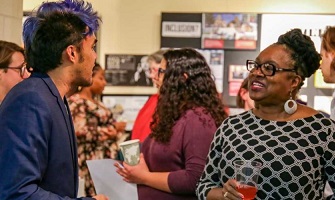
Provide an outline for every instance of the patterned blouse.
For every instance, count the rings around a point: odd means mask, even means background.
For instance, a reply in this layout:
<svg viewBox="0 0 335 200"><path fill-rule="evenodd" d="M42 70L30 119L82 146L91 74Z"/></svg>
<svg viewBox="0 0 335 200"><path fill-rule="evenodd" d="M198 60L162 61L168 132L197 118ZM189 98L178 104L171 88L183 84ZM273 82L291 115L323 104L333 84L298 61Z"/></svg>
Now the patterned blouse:
<svg viewBox="0 0 335 200"><path fill-rule="evenodd" d="M84 161L93 159L112 158L116 158L117 152L118 147L116 141L116 137L109 137L108 134L111 131L115 131L113 124L114 120L111 112L100 102L96 103L82 98L78 95L80 94L75 94L69 98L69 106L72 114L75 131L77 138L78 155L79 169L79 176L85 179L85 191L87 196L94 196L95 194L94 186L89 174L86 162Z"/></svg>
<svg viewBox="0 0 335 200"><path fill-rule="evenodd" d="M208 193L212 188L221 187L229 179L234 179L234 168L232 164L234 160L258 161L263 164L258 181L258 191L255 199L273 199L280 200L285 199L318 200L323 199L323 190L327 179L335 192L335 122L319 113L315 115L301 119L290 121L271 121L262 119L256 116L249 110L238 115L232 116L225 120L219 129L217 130L216 135L212 142L206 166L196 190L197 195L200 200L205 200ZM328 198L335 199L335 195Z"/></svg>

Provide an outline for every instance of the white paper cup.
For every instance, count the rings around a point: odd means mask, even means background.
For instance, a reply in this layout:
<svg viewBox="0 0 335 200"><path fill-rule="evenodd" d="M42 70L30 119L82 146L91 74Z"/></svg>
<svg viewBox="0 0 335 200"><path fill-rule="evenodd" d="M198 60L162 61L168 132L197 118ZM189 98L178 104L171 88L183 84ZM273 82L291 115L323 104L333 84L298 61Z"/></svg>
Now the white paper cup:
<svg viewBox="0 0 335 200"><path fill-rule="evenodd" d="M140 159L140 144L138 139L134 139L136 140L131 140L120 143L119 145L124 158L124 162L125 162L128 164L133 166L138 164Z"/></svg>

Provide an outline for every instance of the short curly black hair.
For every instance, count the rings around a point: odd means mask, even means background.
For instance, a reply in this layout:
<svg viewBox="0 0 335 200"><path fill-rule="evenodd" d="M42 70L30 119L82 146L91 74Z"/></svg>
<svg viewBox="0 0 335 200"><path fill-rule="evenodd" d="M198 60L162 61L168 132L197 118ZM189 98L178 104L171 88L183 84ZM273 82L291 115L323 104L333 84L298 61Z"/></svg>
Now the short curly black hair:
<svg viewBox="0 0 335 200"><path fill-rule="evenodd" d="M296 28L289 31L283 35L279 36L278 41L274 44L285 45L291 52L291 57L294 62L293 64L297 74L301 76L303 80L301 86L306 77L310 77L319 68L320 64L321 56L316 50L314 43L309 36L303 34L301 30Z"/></svg>

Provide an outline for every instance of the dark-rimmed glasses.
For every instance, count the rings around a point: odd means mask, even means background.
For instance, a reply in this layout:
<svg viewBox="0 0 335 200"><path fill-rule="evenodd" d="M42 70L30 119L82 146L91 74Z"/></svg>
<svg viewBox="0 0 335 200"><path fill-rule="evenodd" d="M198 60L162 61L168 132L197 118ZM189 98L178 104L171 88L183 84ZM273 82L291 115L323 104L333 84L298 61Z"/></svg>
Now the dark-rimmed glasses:
<svg viewBox="0 0 335 200"><path fill-rule="evenodd" d="M24 76L26 72L26 64L24 61L22 64L16 67L4 67L1 69L19 69L19 73L21 78L24 78Z"/></svg>
<svg viewBox="0 0 335 200"><path fill-rule="evenodd" d="M158 71L157 75L158 75L159 78L160 76L160 75L165 73L167 71L165 69L161 68L159 68Z"/></svg>
<svg viewBox="0 0 335 200"><path fill-rule="evenodd" d="M256 69L260 69L261 72L266 76L274 76L277 71L283 71L292 72L296 72L296 70L295 69L291 69L279 68L270 63L267 63L259 64L255 61L251 60L247 60L246 63L247 70L251 72L251 73L255 71Z"/></svg>

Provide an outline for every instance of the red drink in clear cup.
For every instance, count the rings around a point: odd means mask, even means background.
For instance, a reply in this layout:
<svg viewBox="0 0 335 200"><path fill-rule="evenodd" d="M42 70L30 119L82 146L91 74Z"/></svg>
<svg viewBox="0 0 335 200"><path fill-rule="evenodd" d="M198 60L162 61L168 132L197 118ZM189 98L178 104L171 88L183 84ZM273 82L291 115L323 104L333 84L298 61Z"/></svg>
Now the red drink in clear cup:
<svg viewBox="0 0 335 200"><path fill-rule="evenodd" d="M235 178L238 183L238 192L244 195L244 200L251 200L255 199L257 191L258 175L259 177L260 170L262 166L262 163L255 161L236 160L232 163L234 163L235 171Z"/></svg>
<svg viewBox="0 0 335 200"><path fill-rule="evenodd" d="M240 184L238 188L238 192L239 192L244 195L244 200L253 200L255 197L257 192L257 188L253 186L242 184Z"/></svg>

